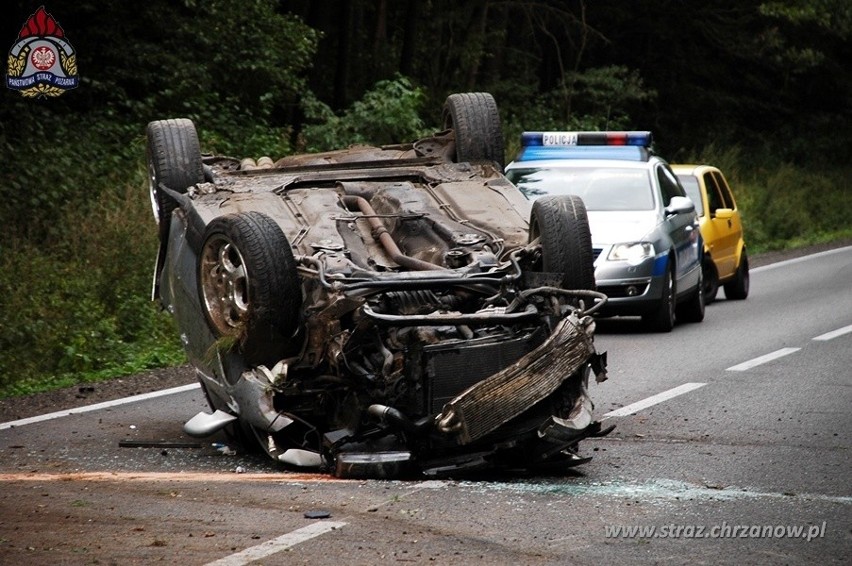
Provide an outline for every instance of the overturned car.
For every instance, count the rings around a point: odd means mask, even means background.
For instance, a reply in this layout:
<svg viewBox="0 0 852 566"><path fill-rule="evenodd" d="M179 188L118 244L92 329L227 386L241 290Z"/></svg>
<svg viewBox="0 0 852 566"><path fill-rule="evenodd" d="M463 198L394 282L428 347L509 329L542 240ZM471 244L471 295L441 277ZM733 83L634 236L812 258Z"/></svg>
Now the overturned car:
<svg viewBox="0 0 852 566"><path fill-rule="evenodd" d="M252 445L288 466L319 469L343 478L446 477L481 470L563 468L588 461L577 452L580 439L607 433L594 418L587 390L590 374L605 380L605 355L595 351L593 312L607 299L595 290L591 242L584 204L576 197L546 197L531 203L502 174L504 143L496 103L488 93L459 93L446 99L443 131L412 143L381 147L359 146L323 153L290 156L279 160L202 156L194 124L185 119L154 121L147 128L150 193L160 237L153 294L173 316L212 412L198 414L183 426L188 434L201 437L224 430L242 443Z"/></svg>

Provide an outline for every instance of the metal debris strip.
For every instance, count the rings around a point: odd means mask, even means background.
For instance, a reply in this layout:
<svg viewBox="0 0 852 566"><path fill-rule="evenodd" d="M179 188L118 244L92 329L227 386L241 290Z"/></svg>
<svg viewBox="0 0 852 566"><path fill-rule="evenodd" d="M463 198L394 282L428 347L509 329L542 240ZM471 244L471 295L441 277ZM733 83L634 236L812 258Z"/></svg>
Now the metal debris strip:
<svg viewBox="0 0 852 566"><path fill-rule="evenodd" d="M564 380L575 373L595 352L592 340L573 315L562 320L548 339L539 347L522 357L514 364L476 384L464 391L446 405L437 419L439 428L448 432L456 432L459 444L467 444L487 434L520 414L555 391Z"/></svg>
<svg viewBox="0 0 852 566"><path fill-rule="evenodd" d="M193 448L191 449L201 448L201 444L197 442L183 442L167 441L145 440L121 440L119 443L119 447L128 448L160 448L165 449L170 448L174 449L183 448Z"/></svg>

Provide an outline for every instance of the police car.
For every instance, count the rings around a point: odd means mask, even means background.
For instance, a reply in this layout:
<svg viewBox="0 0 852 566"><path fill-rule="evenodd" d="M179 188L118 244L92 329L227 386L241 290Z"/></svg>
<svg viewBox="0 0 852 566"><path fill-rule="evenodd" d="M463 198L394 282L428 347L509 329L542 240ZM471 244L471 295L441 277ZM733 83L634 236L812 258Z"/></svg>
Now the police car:
<svg viewBox="0 0 852 566"><path fill-rule="evenodd" d="M598 289L609 298L599 314L613 316L639 316L651 331L670 332L676 322L699 322L703 320L705 307L701 263L703 246L695 207L667 162L651 151L652 134L646 131L624 132L523 132L522 148L517 158L506 167L506 175L529 198L534 200L545 195L578 195L587 209L595 262L595 279Z"/></svg>

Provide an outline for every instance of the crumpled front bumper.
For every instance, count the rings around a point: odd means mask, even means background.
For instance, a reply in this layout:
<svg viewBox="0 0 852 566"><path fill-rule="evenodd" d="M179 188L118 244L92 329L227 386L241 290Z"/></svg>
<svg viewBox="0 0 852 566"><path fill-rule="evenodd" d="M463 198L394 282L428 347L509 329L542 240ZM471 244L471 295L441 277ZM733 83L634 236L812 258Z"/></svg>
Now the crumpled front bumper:
<svg viewBox="0 0 852 566"><path fill-rule="evenodd" d="M295 466L328 466L336 476L351 478L390 478L408 474L417 469L426 474L438 475L521 462L531 465L552 462L571 466L584 461L573 452L573 447L584 438L600 435L600 425L592 417L592 403L586 392L589 375L594 372L599 382L606 379L606 355L596 353L593 340L595 322L591 316L572 313L557 323L548 337L513 363L473 384L450 399L436 415L413 422L394 408L374 404L367 409L384 430L398 430L399 435L379 436L375 442L350 436L354 431L345 429L324 432L322 460L317 452L307 459L294 459L292 454L302 454L304 450L277 448L271 437L292 423L291 419L275 410L272 372L262 367L244 372L229 391L240 407L240 418L268 436L267 451L274 458ZM214 414L191 420L193 432L206 434L233 421ZM519 449L525 454L518 458Z"/></svg>
<svg viewBox="0 0 852 566"><path fill-rule="evenodd" d="M560 321L552 333L540 346L522 357L515 363L468 388L446 404L435 422L437 430L445 434L454 436L459 444L464 445L478 440L524 412L537 403L554 393L561 384L585 365L591 363L599 381L606 379L601 356L597 355L593 343L594 322L588 317L579 318L573 314Z"/></svg>

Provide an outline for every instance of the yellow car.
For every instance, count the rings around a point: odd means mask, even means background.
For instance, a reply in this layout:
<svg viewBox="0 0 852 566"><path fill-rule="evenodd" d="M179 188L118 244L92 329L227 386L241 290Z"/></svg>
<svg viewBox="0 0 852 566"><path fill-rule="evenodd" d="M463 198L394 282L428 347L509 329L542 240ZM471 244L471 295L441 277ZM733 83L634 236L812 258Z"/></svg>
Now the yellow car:
<svg viewBox="0 0 852 566"><path fill-rule="evenodd" d="M704 243L704 255L703 260L705 303L715 300L719 285L723 285L726 298L732 300L742 300L747 298L749 291L749 266L740 213L725 177L718 168L708 165L679 164L670 166L695 204L699 216L700 230Z"/></svg>

